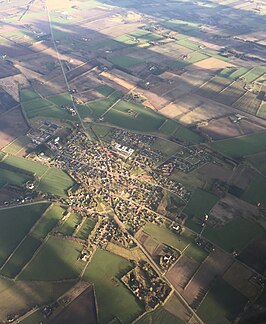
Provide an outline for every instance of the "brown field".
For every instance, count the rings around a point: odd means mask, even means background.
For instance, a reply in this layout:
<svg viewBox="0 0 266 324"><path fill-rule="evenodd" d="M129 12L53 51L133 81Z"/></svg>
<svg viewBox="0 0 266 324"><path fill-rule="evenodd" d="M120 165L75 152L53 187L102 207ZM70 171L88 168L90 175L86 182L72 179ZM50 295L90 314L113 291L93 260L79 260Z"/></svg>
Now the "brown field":
<svg viewBox="0 0 266 324"><path fill-rule="evenodd" d="M10 94L14 100L19 101L19 84L21 88L28 87L29 85L28 80L21 74L19 74L17 75L0 79L0 87Z"/></svg>
<svg viewBox="0 0 266 324"><path fill-rule="evenodd" d="M95 296L93 286L91 286L88 288L76 298L65 308L64 308L62 312L53 319L51 320L50 324L62 324L60 323L69 324L77 323L88 324L97 324L98 322L97 317L97 313L95 300Z"/></svg>
<svg viewBox="0 0 266 324"><path fill-rule="evenodd" d="M197 172L202 179L208 183L211 183L216 179L227 182L231 177L233 173L233 170L227 165L220 165L212 163L208 163L203 166L197 170Z"/></svg>
<svg viewBox="0 0 266 324"><path fill-rule="evenodd" d="M254 274L254 272L246 267L240 263L236 261L226 272L223 277L224 281L225 280L235 288L240 291L243 295L247 297L248 299L253 300L255 299L259 292L258 286L256 286L251 282L249 280Z"/></svg>
<svg viewBox="0 0 266 324"><path fill-rule="evenodd" d="M197 90L197 94L204 97L210 98L215 100L215 97L224 89L231 84L232 81L228 80L224 78L219 77L215 76L217 77L214 77Z"/></svg>
<svg viewBox="0 0 266 324"><path fill-rule="evenodd" d="M232 63L226 62L218 59L214 57L211 57L204 60L194 63L193 65L197 67L202 69L213 70L217 70L225 68L231 66L229 67L234 66Z"/></svg>
<svg viewBox="0 0 266 324"><path fill-rule="evenodd" d="M191 306L196 309L205 295L212 281L216 275L223 275L226 270L230 267L233 262L233 258L221 250L217 249L209 255L196 273L192 279L185 288L183 294L184 297Z"/></svg>
<svg viewBox="0 0 266 324"><path fill-rule="evenodd" d="M261 103L261 100L257 99L257 95L247 91L244 95L239 98L233 105L233 107L242 111L244 111L251 114L256 115Z"/></svg>
<svg viewBox="0 0 266 324"><path fill-rule="evenodd" d="M11 142L16 138L22 135L25 135L28 130L28 127L23 117L19 108L16 108L12 110L2 115L1 114L0 125L0 149L1 149Z"/></svg>
<svg viewBox="0 0 266 324"><path fill-rule="evenodd" d="M104 72L100 75L107 79L113 81L117 84L121 86L129 91L136 87L135 86L135 85L138 80L139 79L132 78L132 76L129 77L129 75L123 72L121 74L120 70L117 74L118 70L114 70L110 73L111 72Z"/></svg>
<svg viewBox="0 0 266 324"><path fill-rule="evenodd" d="M258 272L265 275L266 269L265 261L266 257L266 237L262 237L252 242L243 250L239 256L239 259L250 267L254 269Z"/></svg>
<svg viewBox="0 0 266 324"><path fill-rule="evenodd" d="M246 202L230 194L228 194L223 198L215 205L211 211L210 216L218 220L222 223L224 224L234 219L235 218L240 217L247 218L252 217L256 220L259 216L259 212L257 207Z"/></svg>
<svg viewBox="0 0 266 324"><path fill-rule="evenodd" d="M130 260L134 260L138 261L142 260L146 260L146 257L142 251L138 248L128 249L117 245L111 242L109 242L106 248L107 250L124 258Z"/></svg>
<svg viewBox="0 0 266 324"><path fill-rule="evenodd" d="M20 71L16 68L13 65L13 64L3 61L0 61L0 79L1 79L12 76L19 74L20 74ZM1 45L0 47L0 52L1 50Z"/></svg>
<svg viewBox="0 0 266 324"><path fill-rule="evenodd" d="M164 305L164 308L171 313L177 317L181 319L185 322L188 323L192 315L184 305L184 304L180 302L180 301L175 293L172 294L172 295L167 301Z"/></svg>
<svg viewBox="0 0 266 324"><path fill-rule="evenodd" d="M167 278L171 283L178 291L182 291L186 286L193 276L197 270L199 266L199 263L191 259L184 255L182 255L177 261L173 267L169 270L166 276Z"/></svg>
<svg viewBox="0 0 266 324"><path fill-rule="evenodd" d="M7 111L11 108L17 105L18 103L18 102L14 100L12 96L4 90L0 88L0 114Z"/></svg>
<svg viewBox="0 0 266 324"><path fill-rule="evenodd" d="M6 201L10 201L11 200L19 197L21 193L15 192L12 190L10 190L4 187L3 186L0 190L0 204L2 204Z"/></svg>

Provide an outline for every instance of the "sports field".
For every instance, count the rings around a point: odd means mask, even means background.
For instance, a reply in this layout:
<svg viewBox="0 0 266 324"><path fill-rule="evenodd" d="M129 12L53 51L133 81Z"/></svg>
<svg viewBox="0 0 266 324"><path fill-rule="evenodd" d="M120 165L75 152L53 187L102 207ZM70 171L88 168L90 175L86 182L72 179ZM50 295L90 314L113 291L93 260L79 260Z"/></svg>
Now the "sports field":
<svg viewBox="0 0 266 324"><path fill-rule="evenodd" d="M123 258L106 251L97 249L92 260L84 273L83 280L94 283L98 307L99 323L110 323L114 318L118 318L121 323L130 323L144 311L133 295L119 280L121 276L131 269L132 265L129 261Z"/></svg>

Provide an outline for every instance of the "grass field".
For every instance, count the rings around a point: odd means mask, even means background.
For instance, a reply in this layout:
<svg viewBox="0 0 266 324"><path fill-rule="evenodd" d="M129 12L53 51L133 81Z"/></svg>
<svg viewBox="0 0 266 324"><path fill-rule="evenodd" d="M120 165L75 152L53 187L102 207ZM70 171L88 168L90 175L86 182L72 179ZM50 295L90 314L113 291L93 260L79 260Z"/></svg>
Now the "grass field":
<svg viewBox="0 0 266 324"><path fill-rule="evenodd" d="M256 80L264 74L266 73L266 66L258 66L260 67L255 67L252 69L246 74L245 74L244 78L247 83L250 83Z"/></svg>
<svg viewBox="0 0 266 324"><path fill-rule="evenodd" d="M123 323L130 323L134 319L141 314L143 310L129 290L116 278L120 278L124 274L131 269L131 263L125 259L109 252L97 249L91 262L87 268L84 274L83 280L94 283L96 292L99 320L100 323L108 323L113 319L117 317Z"/></svg>
<svg viewBox="0 0 266 324"><path fill-rule="evenodd" d="M244 193L241 198L253 204L257 204L259 203L263 204L264 208L266 205L266 193L265 195L266 189L266 177L265 177L258 175L252 182ZM264 162L265 164L265 159Z"/></svg>
<svg viewBox="0 0 266 324"><path fill-rule="evenodd" d="M8 261L3 268L0 273L5 276L12 278L16 276L18 274L31 258L36 250L40 246L41 242L31 236L27 236L26 238L14 253L10 259Z"/></svg>
<svg viewBox="0 0 266 324"><path fill-rule="evenodd" d="M54 168L50 168L40 180L39 185L37 189L41 191L56 195L58 196L65 197L67 196L66 191L75 184L74 183L74 182L70 176L65 172L63 170Z"/></svg>
<svg viewBox="0 0 266 324"><path fill-rule="evenodd" d="M224 69L217 75L219 76L230 79L231 80L236 80L249 71L249 68L241 67L242 68L233 67L229 67Z"/></svg>
<svg viewBox="0 0 266 324"><path fill-rule="evenodd" d="M233 158L237 158L248 155L256 154L266 150L266 132L259 132L261 133L252 134L224 140L217 141L210 144L211 148L225 155Z"/></svg>
<svg viewBox="0 0 266 324"><path fill-rule="evenodd" d="M65 209L59 206L55 205L54 205L50 208L49 208L34 228L31 234L38 239L44 239L51 230L55 227L59 220L63 217L63 213L65 212Z"/></svg>
<svg viewBox="0 0 266 324"><path fill-rule="evenodd" d="M184 209L183 211L189 218L198 217L204 217L206 213L207 214L218 201L220 199L212 194L200 189L196 189L194 192L187 205Z"/></svg>
<svg viewBox="0 0 266 324"><path fill-rule="evenodd" d="M20 98L21 102L24 102L32 100L39 99L40 97L35 91L27 90L25 89L20 91Z"/></svg>
<svg viewBox="0 0 266 324"><path fill-rule="evenodd" d="M120 56L115 56L110 59L111 62L115 65L117 65L123 68L131 68L141 64L145 62L143 60L132 57L130 56L122 55Z"/></svg>
<svg viewBox="0 0 266 324"><path fill-rule="evenodd" d="M59 232L63 234L64 235L69 236L73 234L75 230L75 227L81 223L82 218L83 217L77 214L73 213L72 213L62 225L59 229Z"/></svg>
<svg viewBox="0 0 266 324"><path fill-rule="evenodd" d="M46 99L57 106L61 106L61 105L65 106L68 105L72 106L73 104L71 96L69 93L64 93L66 94L62 94L54 96L47 97Z"/></svg>
<svg viewBox="0 0 266 324"><path fill-rule="evenodd" d="M34 280L47 281L56 280L73 279L78 277L82 270L85 265L85 263L79 259L80 254L82 250L81 244L71 241L54 237L50 237L38 252L36 256L33 258L29 264L20 275L19 278L21 280Z"/></svg>
<svg viewBox="0 0 266 324"><path fill-rule="evenodd" d="M181 141L189 143L194 143L198 144L202 142L203 142L203 137L198 134L194 132L182 125L179 125L177 129L172 135L175 138Z"/></svg>
<svg viewBox="0 0 266 324"><path fill-rule="evenodd" d="M26 235L34 224L40 217L49 205L46 202L41 204L37 204L26 206L17 207L0 210L0 224L1 222L0 231L0 264L1 266L4 262L17 246Z"/></svg>
<svg viewBox="0 0 266 324"><path fill-rule="evenodd" d="M21 186L22 185L30 179L31 177L25 174L4 169L0 168L0 188L6 184L9 184Z"/></svg>
<svg viewBox="0 0 266 324"><path fill-rule="evenodd" d="M90 234L93 229L95 225L95 221L89 218L87 218L83 225L81 227L76 235L78 238L86 240Z"/></svg>
<svg viewBox="0 0 266 324"><path fill-rule="evenodd" d="M208 253L197 245L193 243L191 243L186 249L184 252L185 255L198 262L201 263L205 260L208 255Z"/></svg>
<svg viewBox="0 0 266 324"><path fill-rule="evenodd" d="M199 45L201 44L198 44L187 39L180 39L182 40L178 40L176 43L187 48L194 50L198 50L199 49Z"/></svg>
<svg viewBox="0 0 266 324"><path fill-rule="evenodd" d="M168 119L160 126L159 131L163 134L167 135L168 136L172 135L176 130L178 126L178 125L175 121Z"/></svg>
<svg viewBox="0 0 266 324"><path fill-rule="evenodd" d="M266 175L266 162L265 164L266 158L266 152L262 152L260 153L248 156L247 159L256 169L265 175Z"/></svg>
<svg viewBox="0 0 266 324"><path fill-rule="evenodd" d="M96 88L96 91L103 95L103 96L107 97L113 93L116 90L106 85L102 85L104 86L100 86Z"/></svg>
<svg viewBox="0 0 266 324"><path fill-rule="evenodd" d="M159 127L162 125L165 120L165 118L152 110L144 106L128 102L121 100L117 104L113 106L111 110L105 115L104 120L105 121L123 128L140 131L147 132L149 131L154 132L158 131Z"/></svg>
<svg viewBox="0 0 266 324"><path fill-rule="evenodd" d="M158 307L157 309L147 314L146 314L138 320L137 319L136 324L150 324L154 323L154 324L158 323L163 324L185 324L185 322L173 315L162 307Z"/></svg>
<svg viewBox="0 0 266 324"><path fill-rule="evenodd" d="M3 149L4 152L15 155L23 148L27 146L32 141L26 136L21 136L12 142Z"/></svg>
<svg viewBox="0 0 266 324"><path fill-rule="evenodd" d="M204 231L203 235L209 240L214 243L221 247L225 250L232 253L234 249L238 251L244 248L248 243L254 239L259 237L265 235L265 231L261 226L254 222L243 218L237 218L232 221L218 228L211 228L207 227Z"/></svg>
<svg viewBox="0 0 266 324"><path fill-rule="evenodd" d="M148 223L144 226L144 231L153 237L158 241L162 243L164 243L180 251L182 251L191 243L193 239L193 235L190 231L186 230L183 230L182 234L178 235L173 232L169 229L164 226L159 226L154 224Z"/></svg>
<svg viewBox="0 0 266 324"><path fill-rule="evenodd" d="M247 298L245 297L239 292L221 278L217 278L213 283L211 288L204 299L200 305L197 312L198 314L206 324L214 324L212 323L221 324L232 323L235 318L241 311L247 302Z"/></svg>

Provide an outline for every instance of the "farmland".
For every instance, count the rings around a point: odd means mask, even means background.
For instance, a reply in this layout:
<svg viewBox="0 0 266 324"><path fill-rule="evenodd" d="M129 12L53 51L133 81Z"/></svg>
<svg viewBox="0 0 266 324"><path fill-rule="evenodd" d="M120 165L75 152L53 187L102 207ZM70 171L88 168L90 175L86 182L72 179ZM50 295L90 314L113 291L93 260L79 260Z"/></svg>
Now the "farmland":
<svg viewBox="0 0 266 324"><path fill-rule="evenodd" d="M68 236L73 234L75 230L75 227L79 225L81 222L81 216L76 214L72 213L67 219L61 226L58 231L64 235Z"/></svg>
<svg viewBox="0 0 266 324"><path fill-rule="evenodd" d="M51 281L69 279L74 279L78 277L84 267L84 263L78 258L83 247L78 243L73 242L58 238L50 237L42 246L38 252L27 266L20 275L19 278L21 280L28 280ZM62 250L64 252L62 255Z"/></svg>
<svg viewBox="0 0 266 324"><path fill-rule="evenodd" d="M84 274L83 280L94 283L99 312L99 319L100 323L105 323L111 321L117 317L125 323L128 323L142 313L142 309L137 302L131 293L118 279L131 268L130 262L109 252L98 250L95 253L91 262L87 268Z"/></svg>
<svg viewBox="0 0 266 324"><path fill-rule="evenodd" d="M49 205L46 203L24 206L16 208L5 209L0 211L1 226L0 229L1 233L0 238L0 264L2 265L8 257L22 240L27 234L36 221L40 218L42 214ZM9 229L13 229L14 234L10 236Z"/></svg>

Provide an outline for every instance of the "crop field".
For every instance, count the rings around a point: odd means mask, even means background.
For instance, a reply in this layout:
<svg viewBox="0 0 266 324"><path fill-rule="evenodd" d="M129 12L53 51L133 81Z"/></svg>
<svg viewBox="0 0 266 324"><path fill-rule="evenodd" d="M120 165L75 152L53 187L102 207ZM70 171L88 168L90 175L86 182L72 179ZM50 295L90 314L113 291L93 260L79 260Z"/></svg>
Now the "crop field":
<svg viewBox="0 0 266 324"><path fill-rule="evenodd" d="M43 281L56 280L73 279L78 277L82 270L85 265L85 263L79 259L80 254L82 250L82 245L78 243L59 238L54 237L50 237L41 248L35 256L19 276L19 280L38 280Z"/></svg>
<svg viewBox="0 0 266 324"><path fill-rule="evenodd" d="M160 133L164 134L168 136L172 135L173 133L177 128L178 124L172 120L168 119L161 125L161 127L159 129Z"/></svg>
<svg viewBox="0 0 266 324"><path fill-rule="evenodd" d="M266 68L265 66L261 66L259 67L255 67L252 69L246 74L245 74L244 78L247 83L249 83L253 82L259 78L264 74L266 73Z"/></svg>
<svg viewBox="0 0 266 324"><path fill-rule="evenodd" d="M237 218L227 223L221 227L213 228L207 227L204 231L204 235L207 239L216 244L225 250L231 253L234 250L240 251L242 249L251 241L265 234L264 230L261 226L254 222L250 220L242 218Z"/></svg>
<svg viewBox="0 0 266 324"><path fill-rule="evenodd" d="M251 114L256 115L261 104L261 100L258 99L256 94L250 93L252 92L247 91L244 95L239 98L232 106L237 109L247 112Z"/></svg>
<svg viewBox="0 0 266 324"><path fill-rule="evenodd" d="M31 233L31 235L32 235L38 239L44 239L51 230L56 226L60 219L62 219L65 209L60 206L54 205L52 207L47 210L40 220L36 225Z"/></svg>
<svg viewBox="0 0 266 324"><path fill-rule="evenodd" d="M239 68L235 67L230 67L222 70L218 75L218 76L230 79L231 80L236 80L238 79L249 71L251 69L244 67Z"/></svg>
<svg viewBox="0 0 266 324"><path fill-rule="evenodd" d="M218 77L216 76L209 81L197 90L197 94L209 98L214 98L224 89L231 83L231 81L224 78Z"/></svg>
<svg viewBox="0 0 266 324"><path fill-rule="evenodd" d="M176 43L190 49L195 50L195 51L199 49L200 44L198 44L187 39L180 39L182 40L178 40Z"/></svg>
<svg viewBox="0 0 266 324"><path fill-rule="evenodd" d="M20 91L20 98L21 102L25 102L38 99L42 98L34 91L30 90L28 90L25 89Z"/></svg>
<svg viewBox="0 0 266 324"><path fill-rule="evenodd" d="M67 94L63 94L47 97L46 99L57 106L64 106L68 105L72 106L73 104L72 99L70 95L71 94L65 93Z"/></svg>
<svg viewBox="0 0 266 324"><path fill-rule="evenodd" d="M97 249L83 276L83 280L87 281L94 284L98 308L99 322L102 323L107 323L112 321L113 319L117 318L124 323L130 323L144 311L138 303L133 295L118 279L131 269L132 265L129 261L123 258L106 251Z"/></svg>
<svg viewBox="0 0 266 324"><path fill-rule="evenodd" d="M210 144L211 148L225 155L233 158L237 158L262 152L266 150L266 132L261 132L259 133L242 136L235 138L217 141Z"/></svg>
<svg viewBox="0 0 266 324"><path fill-rule="evenodd" d="M197 312L199 316L203 319L204 323L209 324L215 323L218 317L220 323L229 323L234 321L235 317L242 311L248 299L239 292L221 278L217 278L213 283L211 288L207 294L203 301L199 307Z"/></svg>
<svg viewBox="0 0 266 324"><path fill-rule="evenodd" d="M224 104L231 105L236 101L245 93L244 84L240 82L233 82L230 86L218 94L218 95L215 99L215 100Z"/></svg>
<svg viewBox="0 0 266 324"><path fill-rule="evenodd" d="M194 260L200 263L201 263L205 260L208 255L208 253L203 249L194 243L191 243L186 249L184 253L185 255Z"/></svg>
<svg viewBox="0 0 266 324"><path fill-rule="evenodd" d="M48 206L47 202L41 204L37 204L26 206L17 207L0 210L0 218L1 222L0 233L0 265L2 265L8 257L22 240L27 234L36 221L39 219Z"/></svg>
<svg viewBox="0 0 266 324"><path fill-rule="evenodd" d="M143 60L128 56L125 56L121 55L123 56L115 56L110 59L111 62L115 65L117 65L123 68L131 68L144 63L144 61Z"/></svg>
<svg viewBox="0 0 266 324"><path fill-rule="evenodd" d="M260 175L258 175L252 182L244 193L241 198L253 204L257 204L256 205L259 203L263 204L263 206L266 206L266 197L265 193L266 187L266 177L264 177ZM265 159L264 162L265 164Z"/></svg>
<svg viewBox="0 0 266 324"><path fill-rule="evenodd" d="M70 236L74 233L75 229L75 227L79 225L80 224L82 220L82 216L78 215L79 214L72 213L62 225L61 226L60 225L59 232L66 236Z"/></svg>
<svg viewBox="0 0 266 324"><path fill-rule="evenodd" d="M83 225L81 227L76 235L78 238L86 240L89 236L95 225L95 221L89 218L87 218Z"/></svg>
<svg viewBox="0 0 266 324"><path fill-rule="evenodd" d="M152 110L144 106L135 104L121 100L105 115L104 120L105 121L123 128L147 132L149 131L156 132L166 119Z"/></svg>
<svg viewBox="0 0 266 324"><path fill-rule="evenodd" d="M187 57L186 62L188 62L192 64L203 60L208 58L208 56L200 52L195 51L195 52L188 54Z"/></svg>
<svg viewBox="0 0 266 324"><path fill-rule="evenodd" d="M257 115L263 118L266 118L266 103L265 103L263 104L262 104L257 112Z"/></svg>
<svg viewBox="0 0 266 324"><path fill-rule="evenodd" d="M181 234L182 235L178 235L173 232L169 229L164 226L159 226L154 224L148 223L144 226L144 231L148 234L155 238L160 242L168 245L180 251L183 251L192 241L194 236L191 232L187 230L183 230Z"/></svg>
<svg viewBox="0 0 266 324"><path fill-rule="evenodd" d="M16 276L18 274L31 258L36 250L37 250L41 243L40 241L35 238L31 236L27 236L26 238L16 250L12 255L11 257L5 265L1 270L1 274L8 277L12 278Z"/></svg>
<svg viewBox="0 0 266 324"><path fill-rule="evenodd" d="M31 140L26 136L21 136L12 142L3 149L4 152L15 155L18 153L25 147L30 143L31 143Z"/></svg>
<svg viewBox="0 0 266 324"><path fill-rule="evenodd" d="M47 171L42 177L40 180L38 187L39 190L45 192L59 196L64 197L66 197L66 191L75 184L73 180L67 173L60 169L52 168L51 168L47 170Z"/></svg>
<svg viewBox="0 0 266 324"><path fill-rule="evenodd" d="M106 85L102 85L104 86L100 86L95 89L98 92L104 96L107 97L113 93L116 90Z"/></svg>
<svg viewBox="0 0 266 324"><path fill-rule="evenodd" d="M134 323L139 324L149 324L153 323L168 324L185 324L185 322L172 314L162 307L158 307L157 309L151 312L146 314Z"/></svg>

